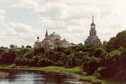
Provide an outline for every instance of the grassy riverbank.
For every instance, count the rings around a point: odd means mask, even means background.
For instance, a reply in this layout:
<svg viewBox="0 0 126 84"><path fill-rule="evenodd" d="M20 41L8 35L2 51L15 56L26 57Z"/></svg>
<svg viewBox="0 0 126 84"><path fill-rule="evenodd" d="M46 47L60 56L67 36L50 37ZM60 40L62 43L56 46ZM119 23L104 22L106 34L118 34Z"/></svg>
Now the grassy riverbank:
<svg viewBox="0 0 126 84"><path fill-rule="evenodd" d="M126 83L119 83L115 82L111 79L112 80L108 79L100 80L95 77L97 76L86 76L86 72L83 72L79 67L69 68L62 67L56 66L41 67L36 67L22 66L17 66L14 64L10 65L0 65L0 68L10 69L14 68L12 69L16 69L31 70L40 70L44 71L42 70L47 71L58 71L63 72L74 73L82 76L77 79L74 79L74 80L78 81L76 80L81 81L90 82L92 84L126 84ZM6 76L6 73L2 72L0 72L0 76L3 76L5 74Z"/></svg>
<svg viewBox="0 0 126 84"><path fill-rule="evenodd" d="M0 77L7 75L9 74L5 72L1 72L0 70Z"/></svg>

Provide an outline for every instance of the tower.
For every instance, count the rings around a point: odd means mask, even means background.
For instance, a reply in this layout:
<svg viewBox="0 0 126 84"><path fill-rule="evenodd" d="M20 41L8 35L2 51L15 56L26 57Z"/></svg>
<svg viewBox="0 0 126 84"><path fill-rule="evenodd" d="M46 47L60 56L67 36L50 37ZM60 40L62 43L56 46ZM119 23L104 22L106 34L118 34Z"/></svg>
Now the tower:
<svg viewBox="0 0 126 84"><path fill-rule="evenodd" d="M48 39L48 30L46 29L45 39Z"/></svg>
<svg viewBox="0 0 126 84"><path fill-rule="evenodd" d="M96 33L97 31L95 29L94 16L95 15L92 15L92 19L91 28L89 32L89 36L88 37L84 42L85 46L87 44L101 44L100 40L97 35Z"/></svg>
<svg viewBox="0 0 126 84"><path fill-rule="evenodd" d="M96 36L96 33L94 20L94 16L92 14L92 21L91 25L90 36Z"/></svg>

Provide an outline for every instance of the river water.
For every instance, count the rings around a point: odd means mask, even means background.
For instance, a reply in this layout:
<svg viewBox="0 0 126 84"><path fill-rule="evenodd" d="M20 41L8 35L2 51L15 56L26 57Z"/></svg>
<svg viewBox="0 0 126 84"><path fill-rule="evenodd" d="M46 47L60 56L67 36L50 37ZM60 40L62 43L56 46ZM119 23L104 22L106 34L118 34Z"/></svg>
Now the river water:
<svg viewBox="0 0 126 84"><path fill-rule="evenodd" d="M66 73L55 72L45 71L35 71L31 70L33 71L29 70L17 70L11 69L13 70L4 69L0 69L0 71L8 72L10 73L6 76L1 77L0 80L0 84L82 84L79 82L73 82L68 79L75 78L76 78L76 76L72 74Z"/></svg>

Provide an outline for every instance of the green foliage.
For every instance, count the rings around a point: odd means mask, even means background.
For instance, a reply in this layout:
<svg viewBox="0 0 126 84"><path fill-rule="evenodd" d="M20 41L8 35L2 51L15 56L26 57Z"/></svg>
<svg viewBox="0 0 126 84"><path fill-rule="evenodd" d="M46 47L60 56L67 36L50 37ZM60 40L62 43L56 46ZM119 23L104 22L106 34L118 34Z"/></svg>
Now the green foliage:
<svg viewBox="0 0 126 84"><path fill-rule="evenodd" d="M117 74L115 77L116 80L120 82L125 82L126 80L126 70L123 70L118 73Z"/></svg>
<svg viewBox="0 0 126 84"><path fill-rule="evenodd" d="M1 47L0 50L0 56L2 56L5 52Z"/></svg>
<svg viewBox="0 0 126 84"><path fill-rule="evenodd" d="M112 37L107 43L106 47L106 51L109 52L113 51L115 49L120 49L118 48L122 47L126 48L126 30L125 30L121 32L120 32L115 36L117 37Z"/></svg>
<svg viewBox="0 0 126 84"><path fill-rule="evenodd" d="M86 61L85 60L81 67L83 70L87 72L87 74L94 74L95 70L98 70L96 69L102 65L103 61L101 58L97 58L93 56L92 57L88 57L87 56Z"/></svg>
<svg viewBox="0 0 126 84"><path fill-rule="evenodd" d="M24 57L28 59L32 59L33 58L33 54L32 53L28 53L23 56Z"/></svg>
<svg viewBox="0 0 126 84"><path fill-rule="evenodd" d="M47 58L42 58L44 59L40 59L37 64L37 65L42 67L52 65L52 61Z"/></svg>
<svg viewBox="0 0 126 84"><path fill-rule="evenodd" d="M94 79L97 77L95 76L85 76L83 77L79 77L78 80L80 81L84 81L91 82L93 78Z"/></svg>
<svg viewBox="0 0 126 84"><path fill-rule="evenodd" d="M56 41L55 43L56 47L60 47L61 43L61 41Z"/></svg>
<svg viewBox="0 0 126 84"><path fill-rule="evenodd" d="M72 60L71 65L75 67L76 66L78 65L76 57L72 57L72 58L71 62Z"/></svg>
<svg viewBox="0 0 126 84"><path fill-rule="evenodd" d="M73 51L69 48L64 51L64 52L66 55L70 55L72 52Z"/></svg>
<svg viewBox="0 0 126 84"><path fill-rule="evenodd" d="M29 60L30 66L37 66L38 61L40 60L40 56L34 56L33 59Z"/></svg>
<svg viewBox="0 0 126 84"><path fill-rule="evenodd" d="M42 53L42 54L46 52L45 48L43 47L39 48L35 48L34 51L34 55L37 55L38 53Z"/></svg>
<svg viewBox="0 0 126 84"><path fill-rule="evenodd" d="M16 63L16 65L22 65L22 58L17 58L19 57L15 58L14 63Z"/></svg>
<svg viewBox="0 0 126 84"><path fill-rule="evenodd" d="M106 51L104 49L100 48L96 48L94 51L94 55L95 57L99 57L103 58L104 55L105 57Z"/></svg>
<svg viewBox="0 0 126 84"><path fill-rule="evenodd" d="M11 49L14 49L15 46L12 44L10 46Z"/></svg>
<svg viewBox="0 0 126 84"><path fill-rule="evenodd" d="M10 65L9 64L8 68L12 68L16 67L16 64L15 63Z"/></svg>
<svg viewBox="0 0 126 84"><path fill-rule="evenodd" d="M102 84L102 81L98 79L94 79L90 82L93 84Z"/></svg>
<svg viewBox="0 0 126 84"><path fill-rule="evenodd" d="M19 55L17 55L17 52L12 49L10 49L8 53L4 53L0 60L1 63L5 64L6 63L10 64L14 63L15 58Z"/></svg>
<svg viewBox="0 0 126 84"><path fill-rule="evenodd" d="M121 46L118 50L122 52L124 51L124 47Z"/></svg>

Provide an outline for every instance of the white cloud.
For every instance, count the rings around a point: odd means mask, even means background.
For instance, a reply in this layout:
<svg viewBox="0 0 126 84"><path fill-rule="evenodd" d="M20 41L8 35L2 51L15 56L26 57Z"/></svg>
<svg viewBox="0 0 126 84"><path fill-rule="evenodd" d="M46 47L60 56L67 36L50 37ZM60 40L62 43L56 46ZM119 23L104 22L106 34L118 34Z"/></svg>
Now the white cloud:
<svg viewBox="0 0 126 84"><path fill-rule="evenodd" d="M48 29L49 28L64 28L66 25L64 21L54 20L52 20L48 18L44 18L40 17L39 20L39 24L40 24L44 27Z"/></svg>
<svg viewBox="0 0 126 84"><path fill-rule="evenodd" d="M66 32L77 34L85 33L86 31L86 29L84 27L80 26L68 26L66 30Z"/></svg>
<svg viewBox="0 0 126 84"><path fill-rule="evenodd" d="M20 23L9 22L9 23L5 25L5 26L9 28L13 28L16 32L20 33L21 32L28 32L34 29L33 28L31 25L28 25Z"/></svg>
<svg viewBox="0 0 126 84"><path fill-rule="evenodd" d="M80 19L89 17L89 16L93 13L99 17L101 12L101 10L97 7L93 5L88 6L84 5L75 6L69 5L62 3L46 3L48 4L44 4L44 5L34 9L36 10L34 11L38 12L47 17L51 17L53 19L67 20L70 19Z"/></svg>
<svg viewBox="0 0 126 84"><path fill-rule="evenodd" d="M39 6L37 2L32 0L19 0L19 3L15 4L13 4L9 7L18 8L25 8L30 9L31 8L35 8Z"/></svg>
<svg viewBox="0 0 126 84"><path fill-rule="evenodd" d="M14 29L10 28L9 28L5 30L1 30L1 35L8 36L13 36L17 35L17 33Z"/></svg>
<svg viewBox="0 0 126 84"><path fill-rule="evenodd" d="M1 15L0 16L0 23L2 23L4 21L5 17Z"/></svg>
<svg viewBox="0 0 126 84"><path fill-rule="evenodd" d="M0 9L0 14L5 14L6 12L2 9Z"/></svg>
<svg viewBox="0 0 126 84"><path fill-rule="evenodd" d="M120 10L113 10L111 13L112 16L121 16L122 14Z"/></svg>

